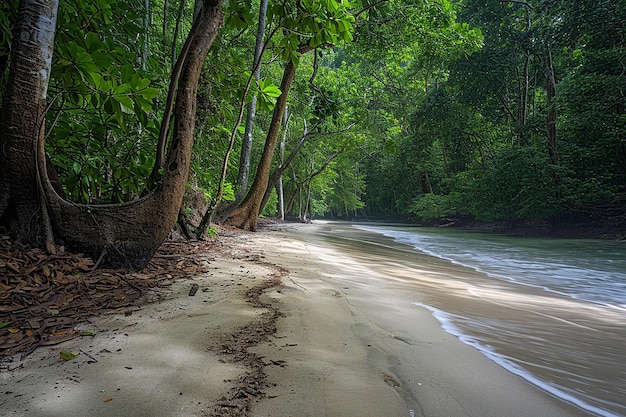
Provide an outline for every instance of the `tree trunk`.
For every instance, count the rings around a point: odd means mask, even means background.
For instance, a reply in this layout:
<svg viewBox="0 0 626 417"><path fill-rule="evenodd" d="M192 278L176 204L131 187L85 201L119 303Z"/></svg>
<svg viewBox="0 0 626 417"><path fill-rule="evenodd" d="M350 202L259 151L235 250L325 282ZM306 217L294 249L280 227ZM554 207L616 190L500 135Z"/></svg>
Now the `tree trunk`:
<svg viewBox="0 0 626 417"><path fill-rule="evenodd" d="M274 152L280 130L281 122L286 105L289 90L295 77L296 67L290 60L285 67L280 89L282 93L279 97L275 106L271 123L267 135L264 149L259 163L254 181L249 192L244 200L241 204L230 216L227 221L230 224L240 228L255 231L256 225L263 197L268 186L271 165Z"/></svg>
<svg viewBox="0 0 626 417"><path fill-rule="evenodd" d="M248 186L250 167L250 160L252 145L252 137L254 124L255 120L257 96L254 94L247 110L245 130L242 145L237 182L237 188L235 192L236 201L240 201L244 196ZM268 0L261 0L260 5L259 16L253 64L253 69L255 78L258 82L260 78L260 62L264 46L265 28L267 17L267 12Z"/></svg>
<svg viewBox="0 0 626 417"><path fill-rule="evenodd" d="M132 269L141 269L149 262L174 225L182 200L188 175L192 148L195 119L197 86L204 60L222 23L221 0L204 0L203 7L189 36L193 37L181 74L174 111L176 121L165 165L165 172L159 185L155 191L137 201L116 205L81 205L68 202L55 192L46 174L43 141L43 119L45 112L45 94L41 105L32 110L38 112L32 117L24 118L24 109L11 107L3 113L17 132L24 137L8 138L14 147L6 160L14 166L23 161L33 167L20 177L12 176L10 198L22 212L29 210L44 219L37 219L38 224L45 225L45 215L50 214L56 237L71 249L84 252L102 260L101 264ZM16 73L19 78L13 83L22 88L28 88L25 94L17 95L14 90L6 97L21 97L27 104L41 102L41 88L23 87L28 74L48 75L41 71L32 71L32 57L41 57L41 53L32 50L28 55L16 57L14 65L27 65L27 74ZM40 189L46 197L47 209L37 212ZM38 32L33 35L15 37L21 39L42 39ZM30 231L29 224L20 224L20 231ZM15 126L15 120L28 122L25 126ZM19 181L24 188L16 189L14 184ZM26 3L53 3L47 0ZM40 187L35 186L40 178ZM33 22L45 21L37 18Z"/></svg>
<svg viewBox="0 0 626 417"><path fill-rule="evenodd" d="M282 170L278 180L278 187L277 191L278 195L278 205L279 217L281 220L285 220L284 201L284 192L283 185ZM284 165L285 141L286 142L288 119L289 119L287 109L284 114L283 127L283 134L280 145L280 162L282 168ZM264 196L263 201L265 201L267 194L267 190ZM266 205L262 201L262 206Z"/></svg>
<svg viewBox="0 0 626 417"><path fill-rule="evenodd" d="M552 59L551 51L548 49L546 53L546 71L547 113L547 135L550 160L553 165L559 165L559 158L557 145L556 126L557 114L554 101L556 94L556 83Z"/></svg>
<svg viewBox="0 0 626 417"><path fill-rule="evenodd" d="M20 1L13 39L9 78L4 96L1 118L0 151L0 164L3 168L0 189L0 218L4 216L4 223L11 223L11 231L19 241L35 245L42 245L45 239L44 214L40 189L38 182L38 148L43 148L45 125L46 96L51 68L58 6L58 1L40 0Z"/></svg>
<svg viewBox="0 0 626 417"><path fill-rule="evenodd" d="M552 180L555 187L559 185L560 181L560 177L556 168L559 164L559 156L557 144L557 132L556 130L557 114L556 106L554 102L556 95L556 82L553 65L551 52L550 48L547 48L546 55L546 72L547 114L546 127L547 131L548 149L551 164L555 167L552 170Z"/></svg>
<svg viewBox="0 0 626 417"><path fill-rule="evenodd" d="M237 208L245 196L248 188L251 165L251 157L253 138L253 131L256 115L257 99L257 95L253 94L251 101L247 106L245 129L241 147L240 159L238 169L238 176L235 185L234 201L225 201L221 200L222 196L218 194L218 200L214 209L212 207L204 216L197 232L197 237L201 238L209 222L223 223ZM261 0L259 12L259 17L252 70L256 81L258 82L260 78L261 59L265 48L264 42L267 13L268 0ZM224 172L220 181L220 191L223 184ZM224 161L224 169L227 165L227 155ZM232 139L234 140L234 131Z"/></svg>
<svg viewBox="0 0 626 417"><path fill-rule="evenodd" d="M141 269L147 264L176 223L177 214L182 203L189 171L194 135L197 87L203 63L222 23L221 0L205 2L190 34L193 38L181 73L174 111L175 121L172 140L165 165L165 171L160 186L153 192L140 200L119 205L83 206L69 203L61 199L48 188L47 193L55 226L68 245L86 251L95 256L103 256L106 263L133 269Z"/></svg>

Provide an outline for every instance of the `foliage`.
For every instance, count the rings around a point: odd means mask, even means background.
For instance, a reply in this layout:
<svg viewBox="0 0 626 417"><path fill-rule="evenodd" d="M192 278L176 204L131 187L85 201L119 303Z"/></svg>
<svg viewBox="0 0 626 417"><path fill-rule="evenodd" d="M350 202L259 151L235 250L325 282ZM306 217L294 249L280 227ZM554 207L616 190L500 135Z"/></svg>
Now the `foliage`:
<svg viewBox="0 0 626 417"><path fill-rule="evenodd" d="M290 215L339 216L416 216L423 219L470 215L483 220L551 219L587 205L619 198L626 190L626 107L625 92L626 10L622 2L606 0L555 1L439 0L338 1L289 0L270 3L259 81L251 77L258 2L239 0L225 3L226 22L206 62L198 96L196 137L192 159L193 176L207 196L214 197L220 181L221 162L228 151L232 132L238 146L244 133L238 126L239 108L258 96L252 164L257 164L277 97L285 60L298 64L297 77L289 95L289 121L285 126L285 155L298 151L283 176L286 201L293 197ZM46 150L59 173L67 196L75 202L125 202L142 194L151 171L171 69L193 20L194 2L96 0L88 2L61 0L49 96ZM0 4L0 101L4 93L17 0ZM227 166L224 199L233 199L239 147L235 145ZM277 200L273 193L263 215L275 215ZM554 121L557 135L552 137L547 125ZM281 159L275 156L273 170L277 170ZM549 90L550 77L554 77L554 91Z"/></svg>
<svg viewBox="0 0 626 417"><path fill-rule="evenodd" d="M67 0L60 3L57 37L49 95L53 98L48 115L50 134L46 146L63 180L65 191L72 200L83 202L122 202L138 196L143 190L144 182L151 170L153 149L158 130L158 116L153 110L153 102L159 93L150 77L156 80L163 76L158 62L151 60L145 63L146 71L137 68L138 45L128 43L128 38L139 38L143 30L141 25L142 11L135 3L102 0L90 3ZM115 15L123 15L128 18L121 27Z"/></svg>
<svg viewBox="0 0 626 417"><path fill-rule="evenodd" d="M436 83L425 86L425 95L415 96L407 116L408 128L397 133L392 152L379 153L369 166L367 201L370 214L411 213L423 218L470 214L483 220L551 219L570 213L580 207L620 198L626 186L626 138L624 87L624 31L622 23L626 12L621 2L511 2L466 0L457 17L484 33L484 46L475 53L444 62ZM551 137L548 128L550 117L554 118L556 136ZM554 92L548 93L549 76L554 77ZM381 38L390 43L395 38L388 36ZM385 79L385 87L392 85Z"/></svg>

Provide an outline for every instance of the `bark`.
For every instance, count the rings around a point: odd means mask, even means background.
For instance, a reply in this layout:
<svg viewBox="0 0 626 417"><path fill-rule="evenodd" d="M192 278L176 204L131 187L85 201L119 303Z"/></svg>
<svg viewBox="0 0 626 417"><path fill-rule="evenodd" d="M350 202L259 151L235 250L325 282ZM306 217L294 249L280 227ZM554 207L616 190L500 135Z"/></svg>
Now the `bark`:
<svg viewBox="0 0 626 417"><path fill-rule="evenodd" d="M282 93L279 97L274 108L272 120L268 131L264 148L256 173L255 178L250 190L242 203L231 215L226 222L240 228L253 231L256 230L256 225L263 197L268 186L271 165L273 156L280 130L281 122L286 105L289 90L295 77L296 67L290 60L285 67L280 89Z"/></svg>
<svg viewBox="0 0 626 417"><path fill-rule="evenodd" d="M10 73L4 97L1 118L0 151L0 160L3 170L0 180L0 217L13 228L12 232L19 241L35 245L43 245L46 239L45 231L50 229L45 227L40 188L38 182L37 149L43 146L45 123L46 96L51 67L58 5L58 1L50 0L29 0L20 2L14 31L10 64Z"/></svg>
<svg viewBox="0 0 626 417"><path fill-rule="evenodd" d="M197 22L194 22L191 32L187 38L182 48L180 55L173 68L168 91L164 113L161 124L157 144L157 149L154 166L151 175L151 185L155 184L160 179L160 170L164 168L167 142L169 133L176 90L185 61L190 47L193 40ZM182 13L179 9L179 12L172 49L174 55L179 22ZM181 0L181 9L184 4L184 0ZM172 62L176 59L173 56Z"/></svg>

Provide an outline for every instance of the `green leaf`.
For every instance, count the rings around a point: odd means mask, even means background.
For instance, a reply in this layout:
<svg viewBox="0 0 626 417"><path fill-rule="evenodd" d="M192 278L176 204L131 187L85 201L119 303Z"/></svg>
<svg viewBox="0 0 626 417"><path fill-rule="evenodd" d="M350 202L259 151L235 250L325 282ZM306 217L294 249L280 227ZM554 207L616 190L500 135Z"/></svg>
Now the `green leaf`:
<svg viewBox="0 0 626 417"><path fill-rule="evenodd" d="M137 93L139 93L146 99L150 100L155 98L158 96L159 92L160 91L155 88L146 88Z"/></svg>
<svg viewBox="0 0 626 417"><path fill-rule="evenodd" d="M134 104L132 99L128 96L124 95L121 95L116 97L118 101L120 104L121 110L123 113L130 114L134 114Z"/></svg>
<svg viewBox="0 0 626 417"><path fill-rule="evenodd" d="M78 353L72 352L68 350L62 350L59 355L60 359L67 361L71 360L77 357L78 355Z"/></svg>
<svg viewBox="0 0 626 417"><path fill-rule="evenodd" d="M0 329L2 329L6 327L11 323L9 322L3 322L1 323L0 324Z"/></svg>
<svg viewBox="0 0 626 417"><path fill-rule="evenodd" d="M261 91L262 94L267 96L270 97L278 98L281 94L281 90L276 86L272 85L269 85L264 87Z"/></svg>

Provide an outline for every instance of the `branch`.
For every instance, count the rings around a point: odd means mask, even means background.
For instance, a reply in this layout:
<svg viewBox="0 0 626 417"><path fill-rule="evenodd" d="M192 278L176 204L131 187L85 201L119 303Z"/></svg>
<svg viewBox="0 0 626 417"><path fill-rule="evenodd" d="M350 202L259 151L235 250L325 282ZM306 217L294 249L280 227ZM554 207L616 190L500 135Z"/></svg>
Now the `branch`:
<svg viewBox="0 0 626 417"><path fill-rule="evenodd" d="M355 14L354 15L355 20L363 13L370 9L371 9L379 5L388 1L390 0L380 0L364 8Z"/></svg>
<svg viewBox="0 0 626 417"><path fill-rule="evenodd" d="M524 1L514 0L502 0L498 3L502 4L505 3L511 3L519 5L533 9L533 6L530 4Z"/></svg>

